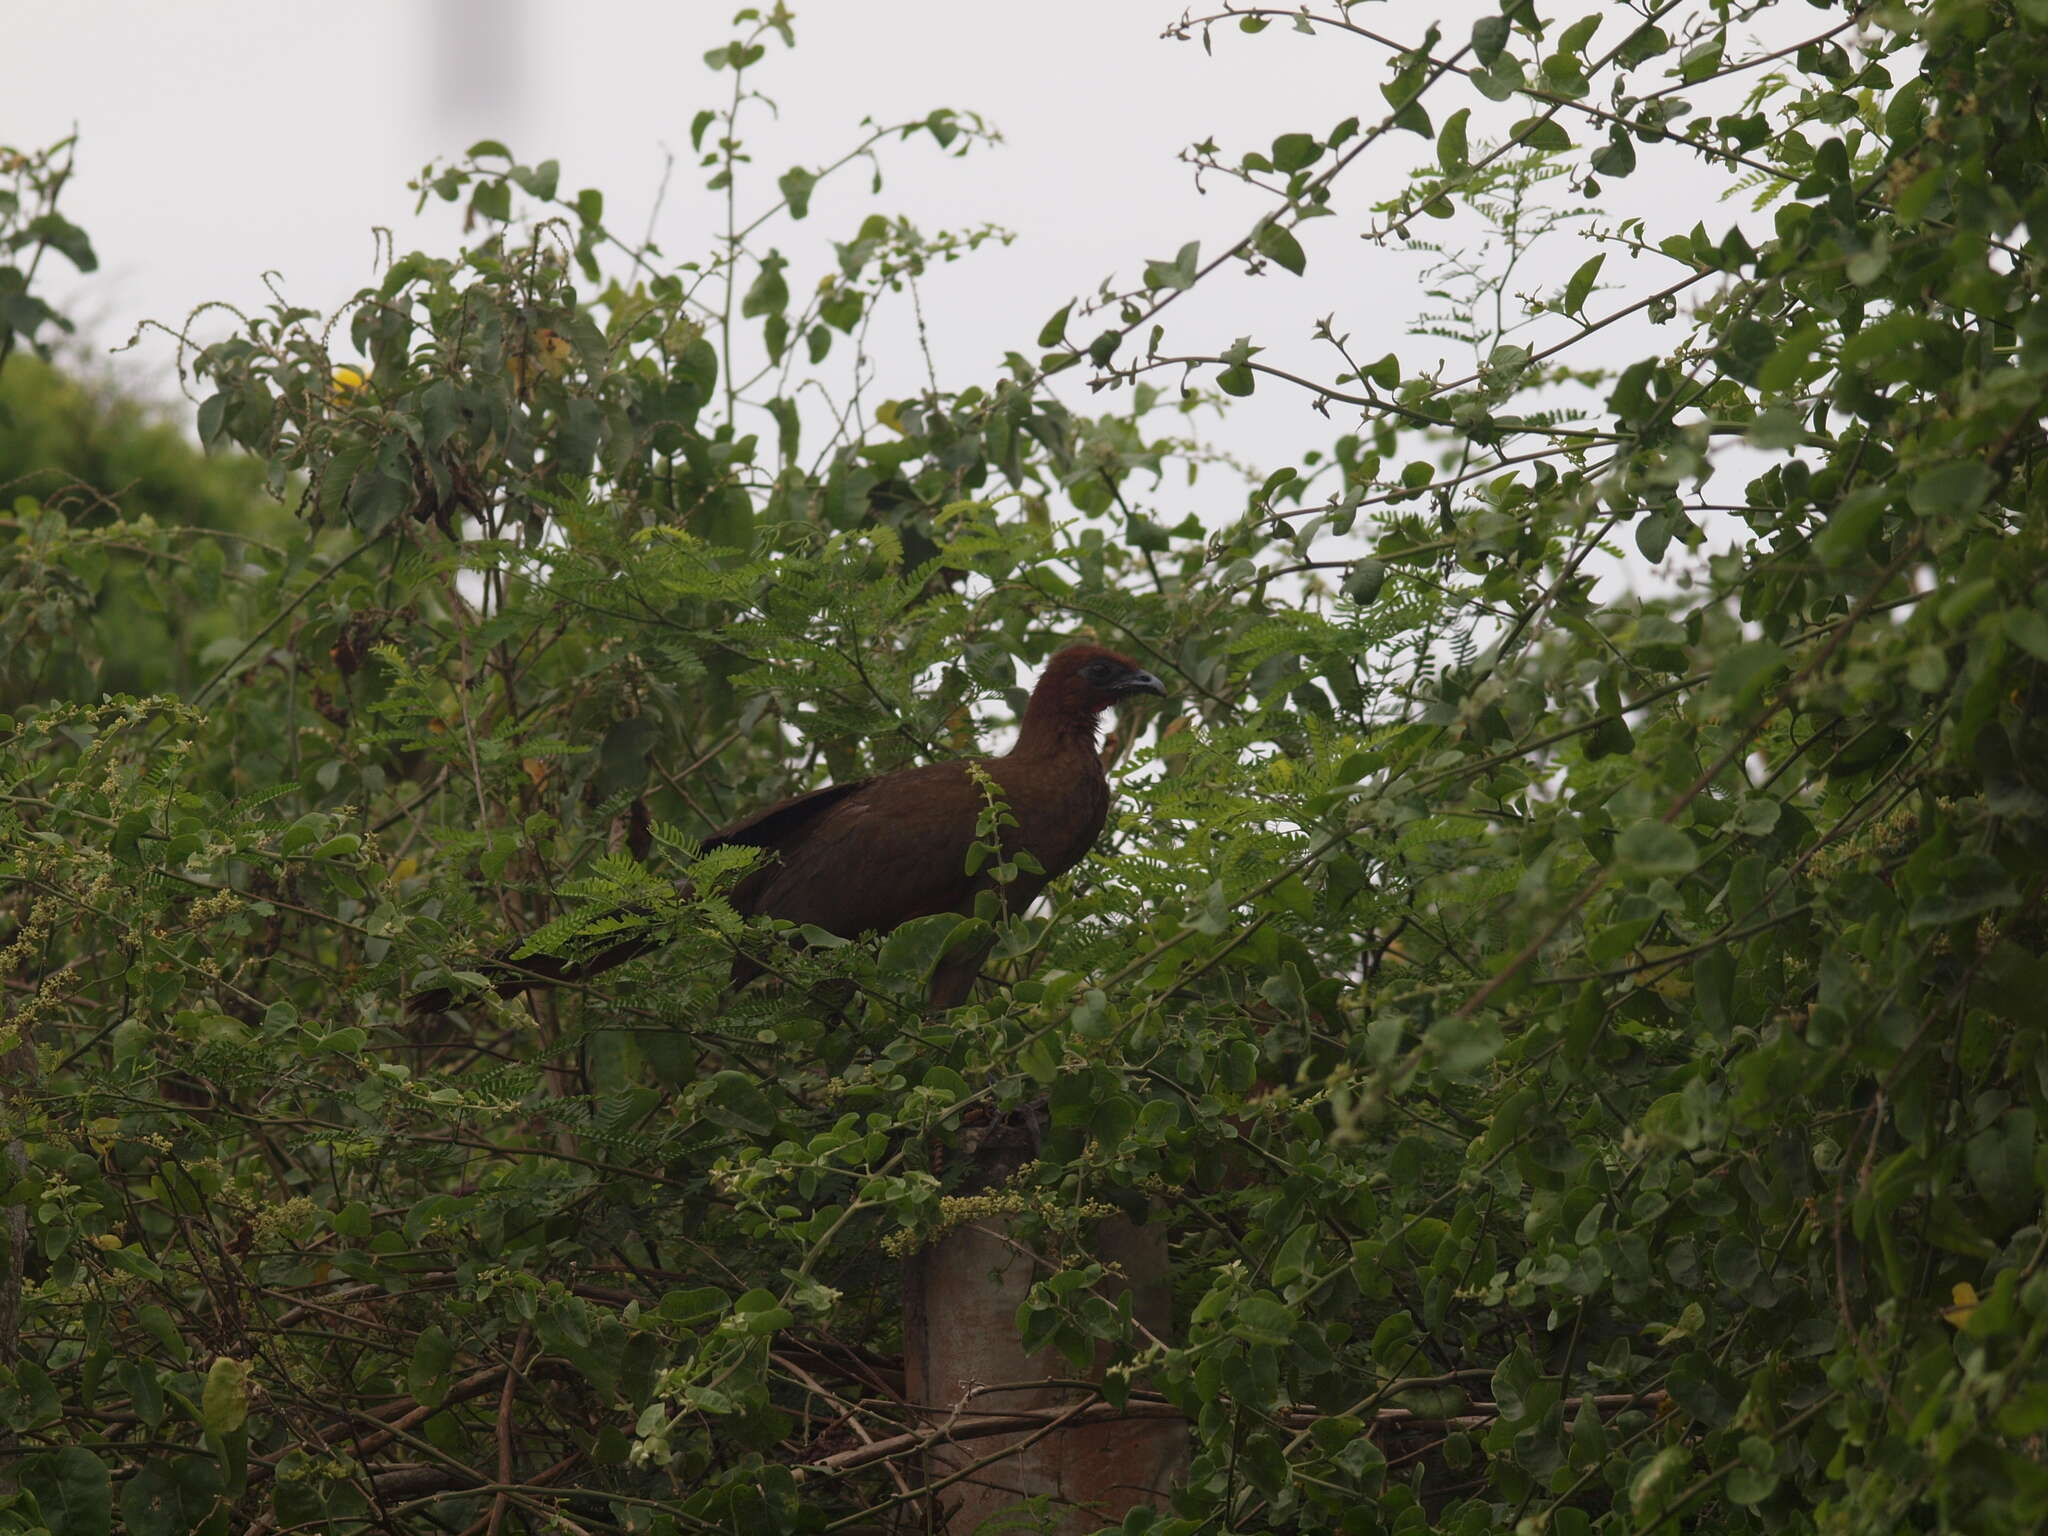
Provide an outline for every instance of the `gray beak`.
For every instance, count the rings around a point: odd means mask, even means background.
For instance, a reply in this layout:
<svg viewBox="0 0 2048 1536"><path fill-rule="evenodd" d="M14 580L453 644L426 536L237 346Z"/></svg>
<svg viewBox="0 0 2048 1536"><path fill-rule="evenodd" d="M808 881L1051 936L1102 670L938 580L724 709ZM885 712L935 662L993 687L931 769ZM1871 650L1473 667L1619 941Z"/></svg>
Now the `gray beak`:
<svg viewBox="0 0 2048 1536"><path fill-rule="evenodd" d="M1164 697L1167 691L1159 679L1148 671L1139 670L1127 674L1114 686L1119 694L1148 693Z"/></svg>

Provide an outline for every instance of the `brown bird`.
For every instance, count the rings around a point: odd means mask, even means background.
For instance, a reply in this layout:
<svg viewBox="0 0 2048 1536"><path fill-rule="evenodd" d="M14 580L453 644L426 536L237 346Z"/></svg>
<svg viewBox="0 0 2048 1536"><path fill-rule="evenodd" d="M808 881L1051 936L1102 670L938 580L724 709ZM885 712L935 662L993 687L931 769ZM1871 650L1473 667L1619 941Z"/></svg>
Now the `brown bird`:
<svg viewBox="0 0 2048 1536"><path fill-rule="evenodd" d="M951 912L972 916L979 892L998 888L988 867L970 873L966 864L991 797L970 767L977 763L1016 823L999 834L1002 859L1022 865L1002 893L1004 910L1019 914L1055 879L1076 865L1093 846L1106 820L1110 792L1098 749L1099 716L1134 693L1165 694L1159 679L1126 657L1100 647L1080 644L1053 655L1030 697L1015 746L1005 756L926 764L811 791L767 807L703 838L703 851L735 845L764 849L769 857L740 880L729 897L738 913L812 925L844 938L888 932L918 917ZM574 963L537 956L517 962L522 974L495 983L501 995L557 981L582 979L642 953L648 941L635 939ZM948 958L931 979L930 1003L945 1009L966 999L986 948ZM444 990L414 998L413 1010L432 1013L448 1006ZM743 956L733 966L735 986L759 974L761 965Z"/></svg>

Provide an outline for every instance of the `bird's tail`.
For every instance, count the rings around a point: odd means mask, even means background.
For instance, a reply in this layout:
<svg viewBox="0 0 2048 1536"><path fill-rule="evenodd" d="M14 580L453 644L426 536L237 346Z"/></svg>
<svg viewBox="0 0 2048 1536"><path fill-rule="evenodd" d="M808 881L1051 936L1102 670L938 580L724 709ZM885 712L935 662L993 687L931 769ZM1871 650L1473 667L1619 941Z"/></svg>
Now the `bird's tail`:
<svg viewBox="0 0 2048 1536"><path fill-rule="evenodd" d="M474 968L484 979L487 988L506 999L528 989L579 985L655 948L658 941L652 934L638 934L585 956L531 955L515 958L521 946L514 946ZM420 1018L447 1012L465 998L477 995L476 990L444 986L415 992L404 1000L407 1017Z"/></svg>

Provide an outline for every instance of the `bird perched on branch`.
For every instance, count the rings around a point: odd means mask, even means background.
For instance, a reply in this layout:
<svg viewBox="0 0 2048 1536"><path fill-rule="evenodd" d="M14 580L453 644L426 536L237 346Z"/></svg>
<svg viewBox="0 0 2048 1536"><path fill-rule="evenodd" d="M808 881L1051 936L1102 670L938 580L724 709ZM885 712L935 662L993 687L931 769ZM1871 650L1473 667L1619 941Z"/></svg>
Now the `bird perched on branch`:
<svg viewBox="0 0 2048 1536"><path fill-rule="evenodd" d="M1099 716L1133 694L1165 694L1160 680L1128 658L1097 646L1079 644L1053 655L1030 696L1015 746L1004 756L920 765L807 792L758 811L702 839L704 852L731 845L763 849L768 857L739 881L729 897L737 912L814 926L845 938L890 931L917 918L949 912L972 915L979 892L994 888L993 866L1009 862L1015 874L1003 891L1005 909L1016 914L1089 852L1105 824L1110 792L1098 748ZM526 987L584 979L644 952L649 941L635 938L580 962L537 956L517 962L518 973L494 984L506 997ZM933 976L929 1000L939 1008L964 1001L986 949L947 958ZM970 872L969 854L977 843L993 841L1000 856ZM414 998L414 1012L445 1009L450 994L440 991ZM1010 824L995 831L981 831L991 802L1000 802ZM734 965L734 984L752 979L761 966L743 956Z"/></svg>

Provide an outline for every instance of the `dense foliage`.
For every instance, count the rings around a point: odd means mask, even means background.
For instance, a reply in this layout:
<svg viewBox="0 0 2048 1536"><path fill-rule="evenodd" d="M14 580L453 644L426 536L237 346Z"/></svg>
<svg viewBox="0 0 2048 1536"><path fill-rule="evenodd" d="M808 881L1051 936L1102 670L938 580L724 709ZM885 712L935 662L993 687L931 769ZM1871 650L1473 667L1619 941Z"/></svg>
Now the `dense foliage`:
<svg viewBox="0 0 2048 1536"><path fill-rule="evenodd" d="M916 1508L919 1462L894 1399L898 1257L983 1211L933 1171L962 1124L1048 1098L1044 1145L1000 1201L1051 1262L1017 1326L1083 1368L1105 1350L1104 1402L1185 1414L1194 1457L1159 1531L2017 1531L2048 1520L2042 899L2048 874L2048 512L2039 480L2048 315L2029 229L2048 227L2048 8L2033 0L1800 8L1659 4L1552 17L1519 0L1457 37L1344 3L1188 16L1174 31L1222 55L1270 24L1387 61L1384 110L1190 158L1264 203L1230 250L1189 248L1058 312L1001 377L963 386L875 378L870 327L911 328L917 286L987 232L928 233L879 210L840 232L820 273L768 243L878 153L983 153L980 123L944 110L769 183L744 147L756 73L791 22L743 12L694 145L733 213L711 248L683 264L615 235L600 197L487 143L420 182L472 216L475 244L401 255L337 318L278 307L190 357L204 441L254 458L297 517L272 536L168 525L26 488L0 542L8 642L71 648L0 716L0 1089L8 1135L0 1275L0 1528L57 1532L873 1529ZM697 855L691 838L745 807L832 777L970 749L1015 710L1033 663L1083 632L1138 656L1177 696L1116 741L1123 811L1098 854L1002 938L975 1004L934 1015L920 990L958 923L930 918L877 943L778 947L720 900L747 854ZM1210 526L1186 514L1187 473L1219 474L1209 407L1256 391L1307 390L1332 434ZM585 988L417 1019L408 992L464 982L509 937L561 954L652 926L668 943ZM1326 285L1332 316L1303 364L1280 338L1166 340L1180 292L1247 278ZM1360 262L1429 230L1442 250L1415 354L1351 355ZM1113 1210L1170 1230L1178 1315L1165 1342L1135 1329L1088 1235ZM1600 217L1597 199L1671 166L1735 194L1688 231ZM156 613L194 650L138 694L101 665ZM0 205L0 253L76 235L29 191ZM1427 156L1390 203L1346 202L1353 166L1406 163ZM782 984L723 991L733 943L774 950ZM1665 572L1631 590L1616 545Z"/></svg>

